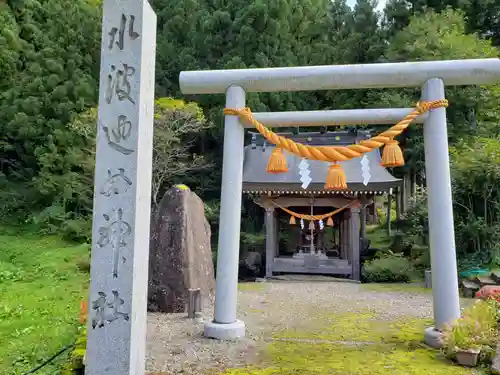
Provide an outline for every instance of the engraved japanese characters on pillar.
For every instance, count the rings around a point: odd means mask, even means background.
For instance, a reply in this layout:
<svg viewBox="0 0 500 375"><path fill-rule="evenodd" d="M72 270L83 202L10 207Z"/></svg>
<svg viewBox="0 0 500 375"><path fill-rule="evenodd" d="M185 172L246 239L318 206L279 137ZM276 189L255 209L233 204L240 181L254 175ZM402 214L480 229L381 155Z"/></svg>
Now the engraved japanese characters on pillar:
<svg viewBox="0 0 500 375"><path fill-rule="evenodd" d="M103 214L106 224L98 229L100 236L96 244L101 248L104 248L110 245L113 252L113 277L118 278L118 269L121 249L127 246L129 238L132 232L132 228L128 222L123 219L123 211L120 207L115 213L116 217L113 221L109 214ZM127 259L123 256L121 256L122 262L125 263Z"/></svg>
<svg viewBox="0 0 500 375"><path fill-rule="evenodd" d="M107 173L108 177L104 183L100 190L100 194L110 198L113 195L117 195L125 193L128 191L129 187L133 185L133 184L129 177L127 176L124 168L117 168L118 173L114 173L109 168Z"/></svg>
<svg viewBox="0 0 500 375"><path fill-rule="evenodd" d="M132 129L132 124L125 115L118 115L116 123L113 123L110 127L102 123L102 129L106 137L108 145L116 151L125 155L128 155L134 152L133 148L126 147L122 144L126 144L130 137Z"/></svg>
<svg viewBox="0 0 500 375"><path fill-rule="evenodd" d="M119 292L114 290L112 291L113 299L109 302L108 297L105 292L98 292L99 297L94 301L92 303L92 308L95 312L95 314L91 324L93 329L98 328L103 328L106 322L110 323L118 319L123 319L127 321L129 320L129 314L119 311L120 306L124 304L124 300L119 297ZM107 310L111 310L110 312Z"/></svg>
<svg viewBox="0 0 500 375"><path fill-rule="evenodd" d="M102 214L106 223L98 228L99 237L97 247L104 249L111 247L113 255L112 266L112 278L118 278L119 264L127 261L126 257L121 254L127 246L133 230L130 224L123 218L124 212L122 208L114 209L114 219L108 214ZM136 101L132 98L133 90L131 80L135 75L136 69L128 63L121 61L120 64L110 64L107 80L106 94L105 99L107 104L111 104L116 96L118 102L128 103L135 106ZM133 129L132 123L125 114L117 114L116 121L109 123L101 123L101 127L109 147L121 154L126 156L132 154L134 150L129 143ZM119 26L112 27L108 34L109 39L108 50L112 50L116 45L120 52L124 50L126 42L138 39L140 35L134 28L136 17L132 14L128 16L122 13ZM126 175L124 168L118 168L118 173L113 174L108 168L108 175L104 185L99 193L110 199L120 194L125 194L133 183Z"/></svg>
<svg viewBox="0 0 500 375"><path fill-rule="evenodd" d="M90 284L88 336L86 375L145 375L145 354L147 289L149 246L149 226L151 191L151 165L153 130L154 96L154 77L156 38L156 17L147 0L103 0L100 85L98 111L92 240L92 257Z"/></svg>
<svg viewBox="0 0 500 375"><path fill-rule="evenodd" d="M134 105L135 103L131 96L132 87L130 81L130 80L135 74L135 68L126 63L121 63L122 66L117 68L113 63L110 67L110 72L108 75L108 79L106 95L106 100L109 105L115 96L121 101L127 100Z"/></svg>
<svg viewBox="0 0 500 375"><path fill-rule="evenodd" d="M113 27L108 34L110 38L108 47L109 51L113 49L114 44L116 44L120 50L124 50L125 38L125 31L128 21L128 37L132 40L136 40L140 35L134 30L135 16L131 14L128 20L126 15L122 13L121 18L119 30L117 27ZM118 37L116 41L114 40L118 32Z"/></svg>

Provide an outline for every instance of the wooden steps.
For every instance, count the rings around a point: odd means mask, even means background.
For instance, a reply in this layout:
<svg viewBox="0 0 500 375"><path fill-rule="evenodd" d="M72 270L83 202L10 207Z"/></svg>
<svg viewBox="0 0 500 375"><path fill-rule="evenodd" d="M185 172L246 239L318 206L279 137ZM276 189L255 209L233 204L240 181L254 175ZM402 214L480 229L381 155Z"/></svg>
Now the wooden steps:
<svg viewBox="0 0 500 375"><path fill-rule="evenodd" d="M499 286L500 284L500 271L495 271L491 273L491 277Z"/></svg>
<svg viewBox="0 0 500 375"><path fill-rule="evenodd" d="M476 278L475 276L474 282L475 282L481 286L492 285L497 285L497 283L492 277L488 276L477 276Z"/></svg>
<svg viewBox="0 0 500 375"><path fill-rule="evenodd" d="M477 276L471 279L462 279L460 283L461 290L464 297L469 298L474 298L477 291L479 291L482 287L487 286L500 286L500 271L495 271L488 275L483 275Z"/></svg>
<svg viewBox="0 0 500 375"><path fill-rule="evenodd" d="M476 293L476 292L480 290L481 286L472 280L464 279L461 282L461 287L463 296L466 298L474 298Z"/></svg>

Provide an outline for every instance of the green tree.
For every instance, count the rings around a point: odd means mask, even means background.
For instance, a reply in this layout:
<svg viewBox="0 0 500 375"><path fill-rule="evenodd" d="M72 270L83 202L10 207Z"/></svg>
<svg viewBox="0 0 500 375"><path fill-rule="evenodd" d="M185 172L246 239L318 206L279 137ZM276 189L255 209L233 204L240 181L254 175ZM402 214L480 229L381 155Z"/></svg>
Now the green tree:
<svg viewBox="0 0 500 375"><path fill-rule="evenodd" d="M446 95L451 105L447 110L452 172L452 182L457 250L460 266L498 264L499 260L498 237L498 210L497 177L498 124L500 119L499 92L498 85L487 87L446 87ZM403 61L496 57L497 52L488 41L473 34L466 34L466 23L462 12L448 9L438 13L431 11L413 16L408 26L395 35L386 53L386 58L391 61ZM413 126L405 134L405 151L407 155L410 169L415 169L421 172L421 183L425 182L422 128ZM407 225L414 226L418 223L423 226L418 230L425 235L427 231L426 211L420 203L410 211L405 219ZM417 100L420 94L420 89L415 90L398 90L392 97L388 91L389 99L394 102Z"/></svg>
<svg viewBox="0 0 500 375"><path fill-rule="evenodd" d="M390 61L414 61L439 60L492 57L497 53L488 41L483 40L472 34L465 34L465 20L461 11L446 10L440 13L429 11L424 14L413 16L408 27L396 34L386 52L386 58ZM450 103L447 113L449 128L450 142L455 142L465 137L469 137L477 133L477 126L481 126L483 108L495 107L494 101L498 98L496 93L490 88L470 87L447 87L446 96ZM423 144L421 128L413 126L406 134L403 140L409 159L410 169L417 169L420 175L423 170ZM413 90L399 90L398 94L392 95L391 99L399 103L404 102L408 104L415 103L420 98L420 89ZM488 121L491 123L498 112L488 110L490 117Z"/></svg>
<svg viewBox="0 0 500 375"><path fill-rule="evenodd" d="M152 4L158 12L158 29L162 39L158 44L158 58L157 84L160 94L175 95L179 94L178 81L179 74L182 70L248 68L327 64L332 61L333 51L331 46L329 33L325 32L329 25L329 2L325 0L282 0L270 2L262 0L243 1L185 0L174 2L163 0L153 0ZM290 110L301 108L314 101L314 94L265 93L249 95L248 104L255 110ZM223 98L215 96L203 96L196 99L206 111L212 109L212 120L216 110L219 119Z"/></svg>
<svg viewBox="0 0 500 375"><path fill-rule="evenodd" d="M490 264L494 266L500 265L500 169L499 165L500 159L500 138L487 138L476 137L461 143L451 149L454 207L457 249L459 257L464 264Z"/></svg>
<svg viewBox="0 0 500 375"><path fill-rule="evenodd" d="M55 180L60 179L58 168L64 168L78 158L80 143L74 139L67 126L75 114L96 103L100 24L100 10L96 3L83 0L41 0L37 1L11 1L0 4L0 19L4 20L0 36L0 63L3 71L0 80L0 132L2 136L0 143L0 184L3 201L8 202L1 211L37 210L51 204L54 198L50 188L39 182L47 179L39 174L51 168ZM69 195L72 182L68 181L65 195ZM47 163L59 163L51 167Z"/></svg>
<svg viewBox="0 0 500 375"><path fill-rule="evenodd" d="M376 11L377 0L358 0L353 11L353 18L350 25L348 25L350 30L345 47L351 54L350 63L369 63L376 62L382 55L386 47L379 26L379 15Z"/></svg>
<svg viewBox="0 0 500 375"><path fill-rule="evenodd" d="M450 8L454 10L460 10L465 11L467 31L469 33L476 33L485 38L491 39L492 43L498 46L500 43L500 30L499 26L500 0L410 0L389 0L386 5L384 11L384 29L389 37L408 25L411 16L423 13L427 10L432 10L440 12Z"/></svg>
<svg viewBox="0 0 500 375"><path fill-rule="evenodd" d="M378 62L382 56L387 46L379 26L380 16L376 10L376 0L358 0L352 10L344 0L335 0L330 7L330 29L332 44L335 51L333 59L329 64L361 64ZM373 98L379 95L379 90L341 90L328 92L326 96L326 106L330 108L345 109L373 107Z"/></svg>
<svg viewBox="0 0 500 375"><path fill-rule="evenodd" d="M53 230L61 230L73 238L89 236L90 224L93 202L93 187L95 156L95 143L97 116L97 108L92 108L75 117L68 127L75 143L79 142L80 147L72 149L72 158L60 159L57 153L44 155L44 167L41 171L37 180L39 189L51 197L45 209L33 216L33 221L39 226ZM209 156L192 153L192 146L199 132L212 126L205 118L200 107L196 104L170 98L159 98L155 103L153 154L152 203L154 209L163 196L164 192L174 184L183 183L193 186L199 178L197 173L213 166Z"/></svg>
<svg viewBox="0 0 500 375"><path fill-rule="evenodd" d="M179 96L178 75L183 70L249 68L330 64L333 60L333 49L329 32L329 0L281 0L277 1L253 0L249 1L237 0L229 2L218 0L182 0L175 2L164 0L153 0L152 4L157 11L158 19L157 92L162 95ZM325 93L298 92L294 93L249 93L246 104L255 111L268 111L299 110L325 107ZM195 149L200 154L211 153L220 166L222 153L222 130L224 97L220 94L188 97L199 103L208 119L216 125L213 129L202 133ZM199 189L205 199L218 199L220 195L220 167L202 176Z"/></svg>
<svg viewBox="0 0 500 375"><path fill-rule="evenodd" d="M499 46L500 44L500 0L469 0L469 3L466 8L468 22L468 31L470 32L477 33L483 37L490 38L494 45Z"/></svg>
<svg viewBox="0 0 500 375"><path fill-rule="evenodd" d="M351 62L351 57L349 54L349 46L347 42L351 32L354 16L351 7L347 4L346 0L333 0L330 9L330 25L329 30L332 42L335 47L334 61L335 63L344 64Z"/></svg>

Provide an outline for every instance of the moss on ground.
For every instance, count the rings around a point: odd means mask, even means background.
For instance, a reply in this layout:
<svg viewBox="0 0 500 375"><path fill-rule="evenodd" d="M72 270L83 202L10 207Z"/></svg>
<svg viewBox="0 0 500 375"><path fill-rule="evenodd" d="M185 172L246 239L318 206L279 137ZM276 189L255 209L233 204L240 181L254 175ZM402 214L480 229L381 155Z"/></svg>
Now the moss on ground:
<svg viewBox="0 0 500 375"><path fill-rule="evenodd" d="M376 375L380 374L407 375L465 375L480 374L476 370L459 367L446 360L440 352L431 349L422 344L423 330L431 324L430 320L420 319L404 319L391 322L377 320L374 312L367 312L338 315L334 314L318 314L311 323L311 328L304 331L290 330L275 333L272 341L264 350L264 362L258 366L225 370L224 375L315 375Z"/></svg>
<svg viewBox="0 0 500 375"><path fill-rule="evenodd" d="M370 283L368 284L361 284L361 289L366 291L381 292L404 292L419 293L423 293L432 294L432 288L425 288L419 283L392 283L380 284Z"/></svg>

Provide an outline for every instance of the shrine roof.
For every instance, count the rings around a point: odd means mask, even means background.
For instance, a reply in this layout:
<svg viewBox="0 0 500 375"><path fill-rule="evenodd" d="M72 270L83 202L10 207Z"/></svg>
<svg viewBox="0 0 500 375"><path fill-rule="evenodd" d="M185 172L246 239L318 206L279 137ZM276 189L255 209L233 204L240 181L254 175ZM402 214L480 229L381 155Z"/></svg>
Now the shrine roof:
<svg viewBox="0 0 500 375"><path fill-rule="evenodd" d="M302 192L307 191L321 192L328 172L329 163L318 161L308 160L312 181L306 190L302 189L298 166L302 159L285 151L289 171L281 174L271 174L266 172L268 160L275 146L268 143L260 134L252 133L252 143L244 148L243 182L243 191L248 193L253 192L275 191ZM364 186L362 173L361 158L357 158L339 163L344 169L348 186L347 192L359 192L382 193L400 186L401 180L396 178L384 167L380 165L381 161L380 150L375 150L366 154L371 176L368 184ZM297 134L285 133L279 133L303 144L316 145L349 145L370 137L370 133L366 131L344 131L340 132L327 132L301 133Z"/></svg>

